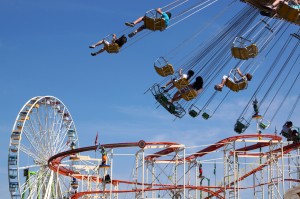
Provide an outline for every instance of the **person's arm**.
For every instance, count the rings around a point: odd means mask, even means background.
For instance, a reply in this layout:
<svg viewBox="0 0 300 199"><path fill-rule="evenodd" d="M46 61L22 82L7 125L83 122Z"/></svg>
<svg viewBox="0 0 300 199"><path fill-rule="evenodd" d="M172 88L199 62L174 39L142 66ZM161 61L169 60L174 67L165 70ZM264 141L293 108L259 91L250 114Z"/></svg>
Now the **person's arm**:
<svg viewBox="0 0 300 199"><path fill-rule="evenodd" d="M202 88L198 90L197 91L197 95L201 93L203 90L203 88Z"/></svg>
<svg viewBox="0 0 300 199"><path fill-rule="evenodd" d="M157 8L156 11L158 14L162 15L162 11L161 8Z"/></svg>
<svg viewBox="0 0 300 199"><path fill-rule="evenodd" d="M112 42L113 44L116 40L117 39L116 34L113 34Z"/></svg>
<svg viewBox="0 0 300 199"><path fill-rule="evenodd" d="M178 72L180 77L182 78L182 74L183 76L182 71L182 67Z"/></svg>
<svg viewBox="0 0 300 199"><path fill-rule="evenodd" d="M241 77L243 77L244 76L238 67L236 70L237 72L240 76Z"/></svg>

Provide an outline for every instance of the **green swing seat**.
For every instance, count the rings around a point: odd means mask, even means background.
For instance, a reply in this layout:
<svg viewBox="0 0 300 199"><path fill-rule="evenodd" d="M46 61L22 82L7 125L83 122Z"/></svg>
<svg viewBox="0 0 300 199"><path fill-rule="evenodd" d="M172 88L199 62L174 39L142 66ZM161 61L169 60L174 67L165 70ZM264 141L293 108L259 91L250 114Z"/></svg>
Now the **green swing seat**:
<svg viewBox="0 0 300 199"><path fill-rule="evenodd" d="M249 125L249 123L244 124L244 123L241 122L244 120L243 118L239 120L238 119L234 127L234 131L239 134L243 133L248 127Z"/></svg>
<svg viewBox="0 0 300 199"><path fill-rule="evenodd" d="M209 120L210 116L207 112L203 112L202 117L207 120L208 118Z"/></svg>

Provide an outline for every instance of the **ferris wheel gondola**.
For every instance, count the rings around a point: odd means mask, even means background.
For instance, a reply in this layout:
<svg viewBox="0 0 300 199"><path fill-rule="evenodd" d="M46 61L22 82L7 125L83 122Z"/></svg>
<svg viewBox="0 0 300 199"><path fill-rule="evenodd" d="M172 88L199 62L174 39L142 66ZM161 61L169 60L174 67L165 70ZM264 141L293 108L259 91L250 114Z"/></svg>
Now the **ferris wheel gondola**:
<svg viewBox="0 0 300 199"><path fill-rule="evenodd" d="M70 187L70 178L62 176L49 169L48 164L48 159L52 156L58 153L69 149L71 144L78 145L78 137L74 122L70 113L65 105L57 98L50 96L39 96L31 99L22 107L17 117L12 130L9 147L8 160L8 169L9 189L12 199L31 198L42 198L46 199L55 198L62 198L67 194Z"/></svg>

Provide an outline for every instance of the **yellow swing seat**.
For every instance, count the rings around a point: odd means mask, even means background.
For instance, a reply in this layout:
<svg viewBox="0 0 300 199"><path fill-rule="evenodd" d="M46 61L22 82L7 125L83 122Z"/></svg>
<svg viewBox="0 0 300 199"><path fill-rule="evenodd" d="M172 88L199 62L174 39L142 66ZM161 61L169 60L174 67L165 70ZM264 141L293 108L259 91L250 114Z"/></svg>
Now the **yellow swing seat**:
<svg viewBox="0 0 300 199"><path fill-rule="evenodd" d="M184 100L189 101L193 99L197 96L197 91L193 89L187 89L189 90L185 92L181 94L181 95Z"/></svg>
<svg viewBox="0 0 300 199"><path fill-rule="evenodd" d="M283 2L280 2L278 5L277 14L283 18L284 19L288 21L293 22L299 24L300 20L299 22L299 15L300 11L297 9L290 6Z"/></svg>
<svg viewBox="0 0 300 199"><path fill-rule="evenodd" d="M180 89L187 87L189 84L189 80L188 80L185 78L181 78L181 79L174 81L173 84L178 90L182 90Z"/></svg>
<svg viewBox="0 0 300 199"><path fill-rule="evenodd" d="M258 49L256 45L257 44L251 44L251 45L244 47L232 47L231 50L233 57L243 60L246 60L250 58L254 58L258 53Z"/></svg>
<svg viewBox="0 0 300 199"><path fill-rule="evenodd" d="M120 49L119 45L117 43L114 43L106 45L105 44L104 49L109 53L118 53Z"/></svg>
<svg viewBox="0 0 300 199"><path fill-rule="evenodd" d="M225 82L225 85L231 90L235 92L237 92L241 90L246 89L248 84L247 81L248 80L246 80L242 82L236 83L231 80L228 77Z"/></svg>
<svg viewBox="0 0 300 199"><path fill-rule="evenodd" d="M161 18L151 18L147 16L145 16L143 20L144 21L144 25L146 29L153 30L153 31L158 30L163 31L166 27L165 20Z"/></svg>
<svg viewBox="0 0 300 199"><path fill-rule="evenodd" d="M174 74L174 70L172 65L170 64L166 64L165 66L161 67L161 68L154 65L156 71L160 76L165 77L169 75L170 75Z"/></svg>

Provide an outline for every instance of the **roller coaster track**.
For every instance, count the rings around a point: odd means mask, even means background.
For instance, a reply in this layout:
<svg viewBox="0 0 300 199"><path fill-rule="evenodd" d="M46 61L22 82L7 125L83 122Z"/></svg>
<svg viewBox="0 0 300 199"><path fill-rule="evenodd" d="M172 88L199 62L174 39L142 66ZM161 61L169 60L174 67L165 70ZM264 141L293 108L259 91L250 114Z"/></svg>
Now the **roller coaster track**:
<svg viewBox="0 0 300 199"><path fill-rule="evenodd" d="M149 188L125 190L113 190L91 191L80 192L72 195L72 199L75 199L88 194L112 193L145 192L149 191L170 190L188 188L186 189L200 190L210 194L208 198L215 197L223 199L224 197L220 195L225 189L232 189L231 187L235 182L243 180L249 176L261 170L270 163L270 159L256 168L245 174L236 180L231 182L224 187L214 186L198 186L186 185L160 184L150 184L154 187ZM270 140L265 140L246 147L241 148L235 151L235 153L241 153L245 156L249 155L245 152L268 146L273 143L277 143L281 141L282 137L276 135L264 134L260 135L256 134L251 134L249 135L242 135L226 138L195 153L184 158L179 159L178 162L190 162L209 153L213 152L231 142L240 141L251 138L264 138ZM140 142L133 142L129 143L124 143L106 144L100 145L108 149L130 147L138 147L142 148L147 147L164 146L166 149L161 150L151 155L145 157L145 160L152 161L166 155L176 151L182 147L183 145L173 142L145 142L142 146ZM48 165L50 169L62 175L70 176L77 173L60 165L62 160L67 157L78 153L97 150L98 146L88 146L90 147L79 148L67 151L54 155L48 161ZM273 150L272 153L277 153L283 151L284 155L298 148L300 145L298 142L297 144L292 144ZM150 185L145 183L113 179L112 184L124 183L124 184ZM74 175L74 177L83 180L90 180L95 182L99 182L103 181L97 177L78 176ZM259 156L265 155L270 152L257 154L255 155ZM281 154L275 156L276 159L281 158ZM288 181L298 181L294 179L284 179ZM210 190L211 188L220 189L215 191ZM239 188L240 189L252 188L253 186L249 187ZM262 184L255 186L261 186Z"/></svg>

